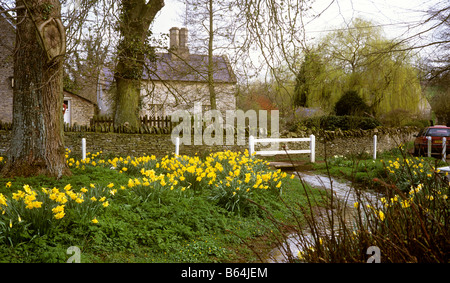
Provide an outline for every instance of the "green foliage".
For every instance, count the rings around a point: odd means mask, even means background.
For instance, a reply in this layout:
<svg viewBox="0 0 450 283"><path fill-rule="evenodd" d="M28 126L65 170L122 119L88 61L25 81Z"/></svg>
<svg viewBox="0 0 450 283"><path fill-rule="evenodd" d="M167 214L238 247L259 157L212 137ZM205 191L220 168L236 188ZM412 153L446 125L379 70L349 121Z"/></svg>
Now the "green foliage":
<svg viewBox="0 0 450 283"><path fill-rule="evenodd" d="M146 4L145 1L136 0L129 0L120 2L120 8L119 21L117 29L120 33L121 37L119 41L117 49L120 60L120 64L116 68L116 72L119 72L119 77L134 80L141 80L144 69L145 60L154 60L155 56L154 47L151 46L150 41L151 30L147 26L152 22L152 18L147 18L143 17L145 11L149 9L146 5L152 5L153 3Z"/></svg>
<svg viewBox="0 0 450 283"><path fill-rule="evenodd" d="M356 91L346 91L343 96L339 99L335 105L335 114L339 116L351 115L356 116L366 116L369 111L369 107L359 95Z"/></svg>
<svg viewBox="0 0 450 283"><path fill-rule="evenodd" d="M364 130L373 129L381 125L378 121L374 119L369 117L349 116L333 116L323 116L305 119L299 123L303 126L309 128L319 129L333 131L338 129L345 130L356 129L360 129Z"/></svg>
<svg viewBox="0 0 450 283"><path fill-rule="evenodd" d="M443 89L438 89L436 94L430 99L430 104L438 119L438 124L449 125L450 125L450 92L448 86L447 89L441 88Z"/></svg>
<svg viewBox="0 0 450 283"><path fill-rule="evenodd" d="M313 83L315 77L319 76L323 69L323 65L319 56L313 52L309 52L311 53L306 54L296 78L296 83L294 91L294 100L293 102L295 106L308 107L308 97L309 97L313 87L310 83Z"/></svg>
<svg viewBox="0 0 450 283"><path fill-rule="evenodd" d="M421 95L421 87L417 71L414 67L414 58L407 51L391 53L392 45L399 44L382 37L382 30L372 23L359 19L355 19L348 28L340 29L325 36L312 51L313 56L306 57L297 76L296 96L298 103L314 108L320 108L327 112L331 113L335 104L348 89L355 90L368 105L375 114L382 114L395 109L404 109L413 113L418 111Z"/></svg>
<svg viewBox="0 0 450 283"><path fill-rule="evenodd" d="M39 8L42 15L42 18L44 21L48 19L51 13L54 8L54 5L53 5L48 2L44 2L46 3L42 3Z"/></svg>

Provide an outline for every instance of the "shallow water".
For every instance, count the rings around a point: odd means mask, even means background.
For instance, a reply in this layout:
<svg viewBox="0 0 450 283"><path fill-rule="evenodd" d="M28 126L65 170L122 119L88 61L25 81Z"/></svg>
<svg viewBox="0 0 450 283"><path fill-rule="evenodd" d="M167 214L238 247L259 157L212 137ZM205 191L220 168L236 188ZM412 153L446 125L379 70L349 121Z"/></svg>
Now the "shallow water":
<svg viewBox="0 0 450 283"><path fill-rule="evenodd" d="M298 172L303 181L312 187L318 189L332 190L334 197L342 203L346 208L342 210L344 213L344 219L348 222L352 221L355 218L353 214L355 210L354 205L355 202L361 202L362 199L372 203L378 202L380 197L378 194L370 192L361 192L361 195L358 197L350 183L342 182L330 177L317 175L313 175L301 172ZM288 236L284 244L272 250L266 257L266 262L272 263L288 261L288 254L291 254L295 257L302 248L306 244L299 241L313 242L313 235L305 228L304 235L300 237L296 232ZM330 234L332 230L326 219L322 219L324 224L323 231L324 234ZM319 217L326 217L327 214L330 215L330 211L321 213L320 212ZM335 225L333 233L336 233L337 226Z"/></svg>

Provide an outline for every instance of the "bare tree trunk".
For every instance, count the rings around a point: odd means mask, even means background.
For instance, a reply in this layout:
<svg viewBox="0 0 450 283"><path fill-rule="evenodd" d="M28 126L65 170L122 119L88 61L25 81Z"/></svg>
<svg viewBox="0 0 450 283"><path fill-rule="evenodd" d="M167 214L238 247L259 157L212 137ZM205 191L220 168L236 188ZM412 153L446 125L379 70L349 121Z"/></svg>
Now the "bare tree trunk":
<svg viewBox="0 0 450 283"><path fill-rule="evenodd" d="M217 109L216 100L216 95L214 81L214 72L213 49L214 36L213 13L213 1L211 0L209 2L209 33L208 56L208 83L209 93L210 99L211 109Z"/></svg>
<svg viewBox="0 0 450 283"><path fill-rule="evenodd" d="M18 10L18 24L16 30L16 47L14 57L14 74L15 82L13 94L13 123L8 161L2 172L4 176L32 176L42 174L58 178L71 173L65 162L65 150L63 140L63 124L62 107L63 101L62 66L65 49L65 32L61 22L60 4L58 0L36 0L26 1L16 0L16 7L26 5L26 9Z"/></svg>
<svg viewBox="0 0 450 283"><path fill-rule="evenodd" d="M140 92L142 75L146 58L152 51L147 42L149 35L149 27L157 13L161 10L164 5L164 0L149 0L148 2L144 0L122 0L121 21L119 25L122 38L118 48L118 53L119 57L115 72L115 78L117 89L115 115L114 123L119 125L127 123L131 129L138 129L140 124L139 110Z"/></svg>

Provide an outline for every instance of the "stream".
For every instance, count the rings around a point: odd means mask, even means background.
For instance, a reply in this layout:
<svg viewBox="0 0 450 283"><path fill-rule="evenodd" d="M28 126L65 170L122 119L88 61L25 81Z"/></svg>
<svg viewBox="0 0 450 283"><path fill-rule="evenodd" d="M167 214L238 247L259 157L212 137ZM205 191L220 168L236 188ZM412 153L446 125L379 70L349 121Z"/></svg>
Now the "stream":
<svg viewBox="0 0 450 283"><path fill-rule="evenodd" d="M345 214L344 217L346 223L350 223L355 218L353 213L357 210L353 206L355 202L361 202L361 199L367 200L372 203L378 203L381 196L378 194L373 192L363 191L359 201L354 189L350 183L336 180L327 176L313 175L303 172L289 172L292 173L299 174L303 181L311 186L312 188L319 189L333 190L333 195L346 206L343 210ZM313 235L306 229L302 238L296 233L290 234L285 240L284 244L273 249L265 258L265 262L272 263L279 263L288 262L287 255L289 250L294 257L302 247L299 241L304 241L313 242ZM323 230L325 234L329 235L332 230L326 218L317 220L324 224ZM326 212L321 214L318 216L323 218L327 216ZM334 232L336 232L337 226L336 222Z"/></svg>

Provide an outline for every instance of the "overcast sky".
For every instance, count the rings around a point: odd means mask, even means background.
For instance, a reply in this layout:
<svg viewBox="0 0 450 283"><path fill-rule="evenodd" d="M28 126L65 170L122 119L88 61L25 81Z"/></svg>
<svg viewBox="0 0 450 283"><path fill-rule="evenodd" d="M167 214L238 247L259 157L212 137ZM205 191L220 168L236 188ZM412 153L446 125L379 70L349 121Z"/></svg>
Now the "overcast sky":
<svg viewBox="0 0 450 283"><path fill-rule="evenodd" d="M356 17L361 17L382 26L388 38L403 38L418 32L422 28L416 25L424 20L427 16L426 12L429 7L441 1L435 0L334 0L316 0L313 4L313 9L317 14L329 6L329 8L318 18L306 25L307 37L316 37L331 30L341 27ZM172 26L183 27L183 21L181 16L185 10L184 4L179 0L165 0L165 6L157 16L153 28L154 34L167 33Z"/></svg>

